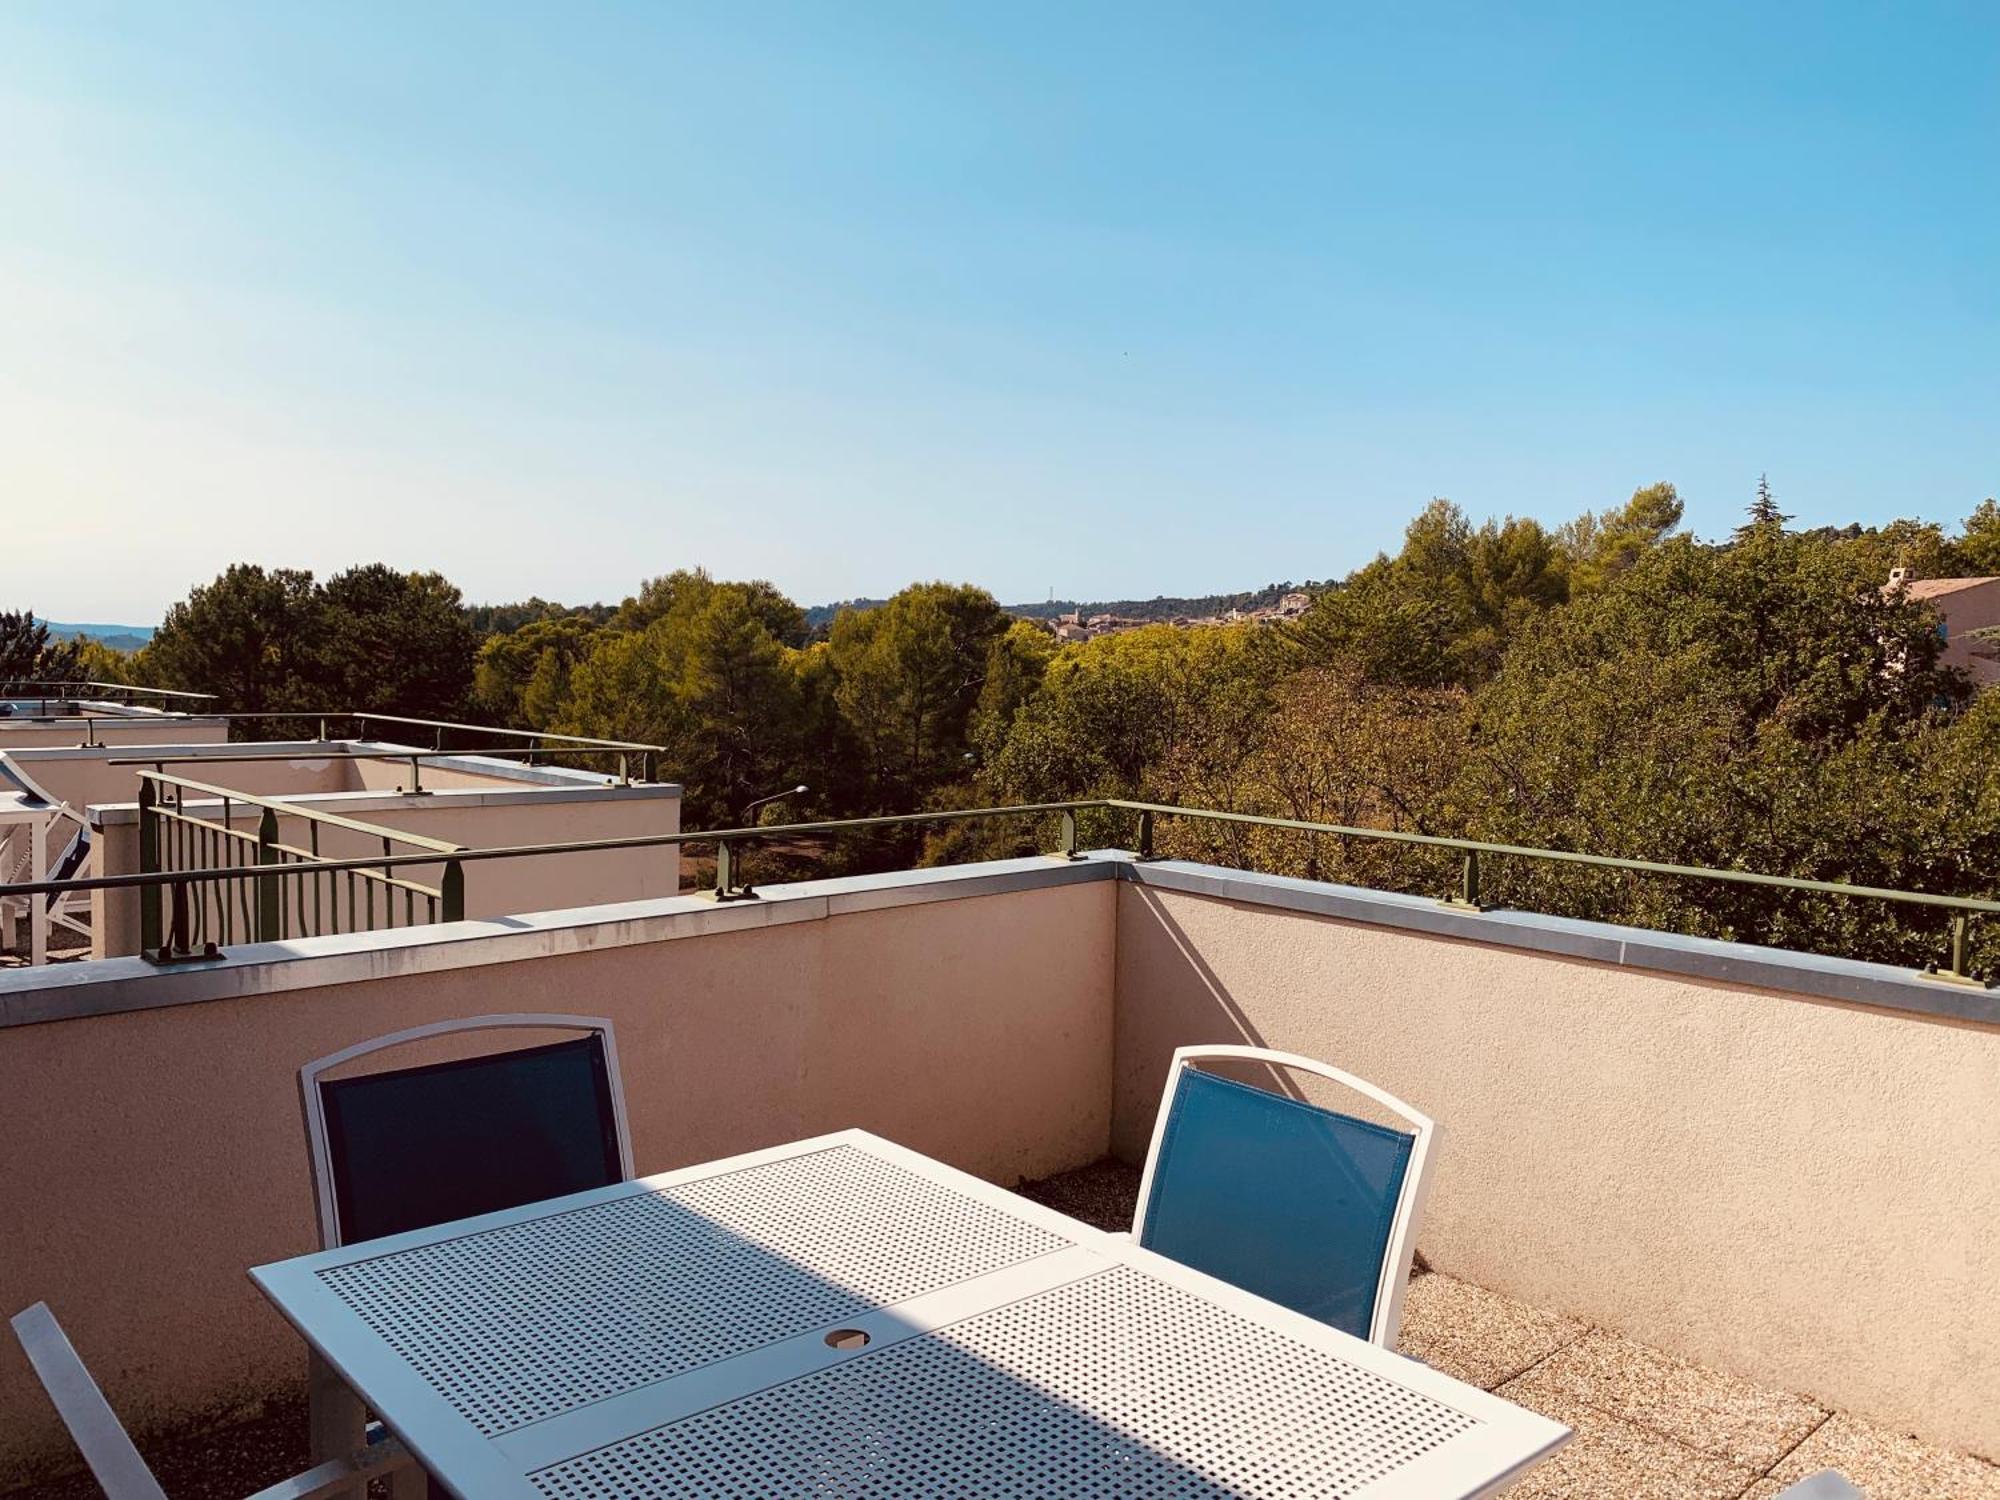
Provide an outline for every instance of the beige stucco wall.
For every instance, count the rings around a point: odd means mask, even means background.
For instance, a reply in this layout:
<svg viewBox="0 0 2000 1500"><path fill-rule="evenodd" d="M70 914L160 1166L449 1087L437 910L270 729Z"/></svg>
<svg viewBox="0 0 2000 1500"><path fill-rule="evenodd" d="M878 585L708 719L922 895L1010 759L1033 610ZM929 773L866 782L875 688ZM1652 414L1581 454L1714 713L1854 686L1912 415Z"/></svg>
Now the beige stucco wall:
<svg viewBox="0 0 2000 1500"><path fill-rule="evenodd" d="M1109 1137L1114 888L1106 881L851 912L736 931L593 949L548 957L0 1030L0 1310L47 1299L127 1420L140 1429L202 1419L302 1378L303 1346L248 1282L246 1267L317 1248L295 1073L303 1062L370 1036L435 1019L505 1010L600 1012L615 1021L638 1170L652 1172L849 1126L863 1126L1004 1184L1083 1164L1103 1154ZM34 1464L67 1458L54 1419L13 1341L0 1338L0 1490ZM701 921L705 902L685 897L670 905Z"/></svg>
<svg viewBox="0 0 2000 1500"><path fill-rule="evenodd" d="M225 720L177 720L141 715L131 719L98 717L93 728L73 719L43 724L20 718L0 719L0 751L32 748L78 746L93 741L99 745L211 744L225 742L229 730Z"/></svg>
<svg viewBox="0 0 2000 1500"><path fill-rule="evenodd" d="M1142 1160L1172 1047L1199 1042L1248 1042L1323 1058L1385 1087L1441 1122L1443 1146L1419 1248L1434 1266L1544 1307L1591 1319L1672 1351L1976 1452L2000 1457L2000 1027L1937 1020L1124 884L1119 885L1115 1149Z"/></svg>
<svg viewBox="0 0 2000 1500"><path fill-rule="evenodd" d="M16 754L2 742L0 753L8 753L15 764L49 795L80 810L94 805L132 803L138 795L138 766L114 765L110 762L156 752L168 757L187 753L188 746L102 747L93 750L45 749ZM347 762L332 758L307 756L280 762L232 762L205 768L198 762L168 763L167 772L191 779L220 783L253 795L297 795L334 793L354 789Z"/></svg>
<svg viewBox="0 0 2000 1500"><path fill-rule="evenodd" d="M1989 647L1985 652L1975 653L1972 631L2000 627L2000 580L1938 596L1928 601L1944 621L1947 629L1946 646L1941 659L1944 664L1968 671L1976 685L1989 688L2000 682L2000 670Z"/></svg>
<svg viewBox="0 0 2000 1500"><path fill-rule="evenodd" d="M680 797L664 787L642 789L460 793L444 790L418 796L301 798L302 805L472 849L644 836L679 831ZM678 846L663 847L471 862L464 865L467 918L498 916L677 894L679 887ZM93 957L107 957L140 951L138 893L128 890L101 890L93 894ZM130 817L115 821L107 815L98 836L93 874L132 874L138 870L138 829ZM381 853L379 842L354 832L322 826L319 848L327 858L361 858ZM301 848L309 847L303 819L280 818L279 841ZM232 825L254 833L262 812L246 807L233 810ZM419 866L404 876L435 886L438 870ZM219 803L199 815L220 820Z"/></svg>

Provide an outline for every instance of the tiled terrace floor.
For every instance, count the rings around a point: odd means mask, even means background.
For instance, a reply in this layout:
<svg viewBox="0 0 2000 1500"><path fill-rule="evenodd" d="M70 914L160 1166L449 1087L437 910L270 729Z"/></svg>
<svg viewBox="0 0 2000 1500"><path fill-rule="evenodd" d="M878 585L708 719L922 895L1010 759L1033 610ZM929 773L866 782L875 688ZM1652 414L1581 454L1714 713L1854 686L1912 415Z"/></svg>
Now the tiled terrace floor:
<svg viewBox="0 0 2000 1500"><path fill-rule="evenodd" d="M2000 1466L1934 1448L1829 1409L1808 1397L1771 1389L1682 1361L1583 1322L1548 1313L1441 1274L1420 1272L1410 1288L1403 1325L1403 1349L1440 1369L1550 1415L1577 1433L1562 1451L1508 1492L1511 1500L1766 1500L1796 1480L1829 1466L1843 1472L1874 1500L2000 1500ZM172 1500L234 1500L305 1466L303 1404L284 1400L254 1418L188 1442L146 1446ZM1109 1162L1022 1187L1027 1195L1104 1229L1129 1228L1137 1185L1137 1172ZM102 1492L85 1476L13 1493L43 1500L92 1500Z"/></svg>
<svg viewBox="0 0 2000 1500"><path fill-rule="evenodd" d="M1510 1500L1761 1500L1826 1467L1840 1470L1873 1500L2000 1500L2000 1466L1934 1448L1829 1409L1805 1396L1774 1390L1680 1360L1583 1322L1549 1313L1430 1271L1413 1280L1405 1306L1401 1347L1436 1368L1551 1416L1576 1431L1565 1448L1508 1492ZM1029 1196L1106 1229L1129 1229L1138 1185L1135 1170L1109 1162L1022 1187Z"/></svg>

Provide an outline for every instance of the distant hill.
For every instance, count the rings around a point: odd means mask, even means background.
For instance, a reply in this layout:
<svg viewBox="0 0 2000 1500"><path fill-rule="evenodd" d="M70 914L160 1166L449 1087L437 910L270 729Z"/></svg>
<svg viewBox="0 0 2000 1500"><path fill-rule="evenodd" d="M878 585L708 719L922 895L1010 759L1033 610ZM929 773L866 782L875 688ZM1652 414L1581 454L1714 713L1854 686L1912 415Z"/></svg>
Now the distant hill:
<svg viewBox="0 0 2000 1500"><path fill-rule="evenodd" d="M96 641L112 649L124 652L135 651L147 644L154 633L154 627L98 623L71 623L44 621L53 636L62 639L81 637Z"/></svg>
<svg viewBox="0 0 2000 1500"><path fill-rule="evenodd" d="M1051 619L1079 610L1086 619L1099 614L1151 621L1167 621L1224 614L1233 609L1247 610L1274 607L1285 594L1299 591L1318 592L1332 585L1310 580L1302 584L1287 582L1269 584L1260 589L1203 596L1159 596L1145 600L1130 599L1101 601L1051 600L1002 606L1006 613L1022 618ZM866 610L881 606L886 600L860 598L806 608L807 626L816 631L825 628L842 609Z"/></svg>

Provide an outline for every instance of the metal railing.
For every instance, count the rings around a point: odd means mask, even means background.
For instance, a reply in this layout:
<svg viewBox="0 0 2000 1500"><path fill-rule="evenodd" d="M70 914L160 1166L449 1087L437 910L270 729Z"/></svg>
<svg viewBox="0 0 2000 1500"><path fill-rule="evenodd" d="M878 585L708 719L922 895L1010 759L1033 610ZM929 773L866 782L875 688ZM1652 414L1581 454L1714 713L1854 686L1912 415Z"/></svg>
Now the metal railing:
<svg viewBox="0 0 2000 1500"><path fill-rule="evenodd" d="M1094 799L704 830L536 845L459 849L446 856L430 853L352 860L324 860L313 866L253 866L164 874L154 872L70 882L0 886L0 895L167 885L174 881L309 878L315 875L445 864L447 871L476 861L702 844L716 846L716 873L711 895L719 901L754 899L757 892L742 878L742 850L753 844L874 829L928 826L976 820L1056 817L1055 857L1079 859L1078 813L1111 812L1133 815L1135 853L1141 860L1156 858L1156 830L1162 818L1190 819L1429 847L1459 854L1456 888L1440 899L1455 907L1481 909L1483 861L1498 859L1554 862L1663 878L1707 881L1902 904L1941 911L1950 916L1950 958L1920 971L1929 978L1969 985L1984 985L1969 969L1970 924L1976 917L2000 915L2000 901L1708 867L1691 866L1380 829L1111 798Z"/></svg>
<svg viewBox="0 0 2000 1500"><path fill-rule="evenodd" d="M133 709L138 698L163 700L143 722L196 716L221 717L203 714L198 705L215 701L215 695L87 680L61 680L0 679L0 702L33 706L26 719L43 725L77 724L87 727L88 743L95 744L95 727L99 722L128 723L133 720L120 716L86 711L111 700L119 707Z"/></svg>
<svg viewBox="0 0 2000 1500"><path fill-rule="evenodd" d="M283 710L206 714L202 717L226 721L307 722L315 724L317 740L329 741L329 726L345 722L354 725L354 739L366 739L369 723L428 729L433 735L432 754L444 754L446 733L488 735L529 742L521 753L531 765L537 755L615 756L621 781L631 781L632 760L639 760L641 780L656 780L658 757L668 748L655 744L589 737L541 730L526 730L358 710ZM455 746L456 753L502 754L497 748Z"/></svg>
<svg viewBox="0 0 2000 1500"><path fill-rule="evenodd" d="M135 697L143 697L213 703L218 698L216 694L83 679L57 680L29 679L0 679L0 697L24 696L73 701L83 696L76 690L87 689L95 699L114 694L120 702L128 702Z"/></svg>
<svg viewBox="0 0 2000 1500"><path fill-rule="evenodd" d="M362 749L343 747L340 741L301 742L301 749L230 752L212 754L140 755L110 759L104 763L111 767L151 766L159 770L168 765L267 763L338 760L407 763L411 770L410 794L423 794L422 764L473 758L508 761L520 760L533 767L537 755L545 758L552 753L594 755L627 754L587 747L553 753L545 749L513 749L490 747L448 750ZM618 774L601 773L618 785L632 786L628 760L621 757Z"/></svg>
<svg viewBox="0 0 2000 1500"><path fill-rule="evenodd" d="M158 878L140 886L141 952L157 963L215 956L241 932L246 940L259 942L396 926L399 895L403 927L463 919L464 905L463 867L447 858L435 887L394 873L380 861L329 860L321 851L321 831L335 829L379 842L385 859L394 859L398 848L425 851L430 861L459 852L460 846L269 797L258 796L158 771L139 771L139 873ZM280 817L303 821L306 847L280 841ZM258 813L256 833L234 826L237 807ZM202 816L211 803L188 803L190 792L219 806L219 817ZM289 889L278 872L291 876Z"/></svg>

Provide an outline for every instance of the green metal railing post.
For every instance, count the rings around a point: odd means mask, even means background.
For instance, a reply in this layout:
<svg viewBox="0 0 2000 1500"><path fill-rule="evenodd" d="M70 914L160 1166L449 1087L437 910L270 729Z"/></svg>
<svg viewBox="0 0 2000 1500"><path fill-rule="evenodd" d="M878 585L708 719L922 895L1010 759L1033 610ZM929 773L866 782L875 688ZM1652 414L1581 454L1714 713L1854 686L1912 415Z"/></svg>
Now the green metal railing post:
<svg viewBox="0 0 2000 1500"><path fill-rule="evenodd" d="M158 791L154 782L141 776L139 793L139 873L149 875L160 872L159 821L156 811ZM140 892L141 953L155 957L162 946L162 903L161 886L155 883L142 886Z"/></svg>
<svg viewBox="0 0 2000 1500"><path fill-rule="evenodd" d="M1136 857L1141 860L1150 860L1155 858L1155 814L1150 810L1140 811L1136 840Z"/></svg>
<svg viewBox="0 0 2000 1500"><path fill-rule="evenodd" d="M440 882L442 920L448 922L464 920L464 877L462 861L452 860L446 862Z"/></svg>
<svg viewBox="0 0 2000 1500"><path fill-rule="evenodd" d="M1463 857L1459 894L1441 903L1448 906L1482 912L1485 908L1481 901L1479 859L1479 850L1467 849Z"/></svg>
<svg viewBox="0 0 2000 1500"><path fill-rule="evenodd" d="M258 893L257 906L256 942L278 941L281 935L281 884L275 876L260 876L257 880ZM279 864L281 856L277 848L279 827L275 809L267 807L263 811L257 837L257 865L262 866Z"/></svg>
<svg viewBox="0 0 2000 1500"><path fill-rule="evenodd" d="M1948 967L1927 966L1924 972L1927 976L1949 982L1984 988L1984 982L1969 970L1970 946L1970 913L1960 912L1953 915L1951 925L1951 955Z"/></svg>

